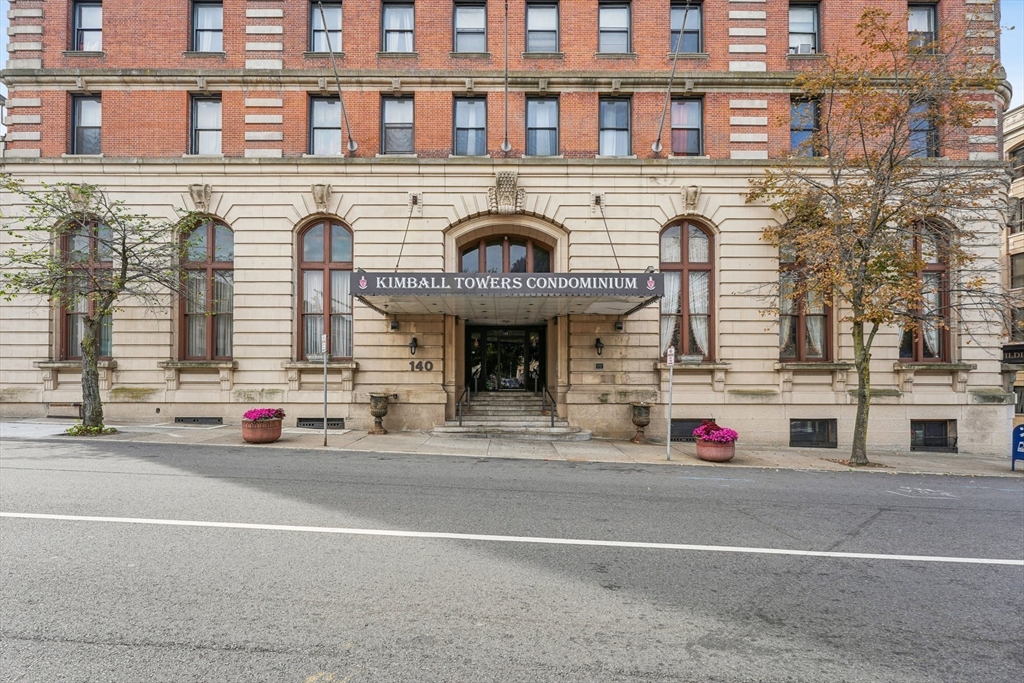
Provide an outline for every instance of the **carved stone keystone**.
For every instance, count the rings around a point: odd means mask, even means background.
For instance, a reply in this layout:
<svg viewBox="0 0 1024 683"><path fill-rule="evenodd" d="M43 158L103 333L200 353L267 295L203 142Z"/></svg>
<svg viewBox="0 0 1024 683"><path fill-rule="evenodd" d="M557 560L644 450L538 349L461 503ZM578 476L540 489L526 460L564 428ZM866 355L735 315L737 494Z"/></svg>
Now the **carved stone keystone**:
<svg viewBox="0 0 1024 683"><path fill-rule="evenodd" d="M311 187L312 194L317 210L321 212L327 212L330 199L332 195L332 186L328 184L313 184Z"/></svg>
<svg viewBox="0 0 1024 683"><path fill-rule="evenodd" d="M492 213L505 214L522 213L525 200L525 190L517 187L517 174L513 172L497 172L496 177L495 187L488 189L489 208Z"/></svg>
<svg viewBox="0 0 1024 683"><path fill-rule="evenodd" d="M208 212L210 208L210 202L212 198L212 187L208 184L189 184L189 190L191 198L196 210L202 212Z"/></svg>

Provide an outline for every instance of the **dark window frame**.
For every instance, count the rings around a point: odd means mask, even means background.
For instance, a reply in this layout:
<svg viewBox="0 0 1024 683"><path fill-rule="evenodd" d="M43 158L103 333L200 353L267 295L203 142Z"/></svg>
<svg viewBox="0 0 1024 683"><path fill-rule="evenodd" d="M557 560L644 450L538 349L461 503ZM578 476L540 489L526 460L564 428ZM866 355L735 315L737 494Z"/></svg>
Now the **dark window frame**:
<svg viewBox="0 0 1024 683"><path fill-rule="evenodd" d="M631 156L633 154L632 141L632 100L628 97L599 97L598 124L598 155L602 156L617 157L622 158ZM628 142L628 148L625 154L608 155L603 152L601 146L601 134L607 130L621 132L625 130ZM625 129L614 127L605 127L603 105L611 103L625 103L628 109L627 126Z"/></svg>
<svg viewBox="0 0 1024 683"><path fill-rule="evenodd" d="M816 2L791 2L788 8L790 12L788 16L788 38L791 43L794 36L811 36L813 41L810 45L810 52L799 52L799 46L805 43L798 43L798 47L794 48L791 44L788 48L788 55L811 54L821 54L821 12L820 3ZM809 33L804 31L796 32L792 31L792 24L791 11L794 9L809 9L813 10L814 21L813 32Z"/></svg>
<svg viewBox="0 0 1024 683"><path fill-rule="evenodd" d="M1010 256L1010 273L1011 289L1017 289L1024 288L1024 253L1015 253Z"/></svg>
<svg viewBox="0 0 1024 683"><path fill-rule="evenodd" d="M474 53L486 53L488 50L488 20L489 18L486 0L455 0L453 4L452 27L453 44L452 48L453 52ZM478 29L460 29L458 22L459 8L476 8L483 9L484 13L484 26L482 30ZM483 35L484 50L460 50L459 45L459 35Z"/></svg>
<svg viewBox="0 0 1024 683"><path fill-rule="evenodd" d="M1024 232L1024 197L1009 197L1010 204L1008 226L1008 230L1011 235Z"/></svg>
<svg viewBox="0 0 1024 683"><path fill-rule="evenodd" d="M336 96L310 96L309 100L308 133L308 154L315 156L343 156L343 138L341 126L340 98ZM337 128L331 127L315 126L314 109L318 102L330 103L335 102L339 104L339 124ZM334 154L323 152L318 152L315 145L316 141L316 131L320 130L337 130L338 134L338 153Z"/></svg>
<svg viewBox="0 0 1024 683"><path fill-rule="evenodd" d="M535 53L546 54L550 52L546 50L537 50L531 49L531 34L547 34L552 32L549 30L535 30L531 31L529 27L531 9L548 8L554 8L556 15L556 23L554 32L555 36L555 48L554 52L558 52L561 46L560 43L561 34L560 27L561 18L560 3L555 0L527 0L524 13L524 51L528 53Z"/></svg>
<svg viewBox="0 0 1024 683"><path fill-rule="evenodd" d="M381 127L380 144L381 154L386 155L408 155L415 154L415 98L411 96L386 96L381 98ZM402 123L387 123L387 117L388 103L393 102L397 103L407 101L412 103L413 113L412 122L408 124ZM388 128L405 128L409 128L411 132L410 138L411 146L408 151L402 150L389 150L386 145L387 135Z"/></svg>
<svg viewBox="0 0 1024 683"><path fill-rule="evenodd" d="M940 154L940 134L934 118L934 103L919 103L911 105L908 114L908 156L912 158L938 158ZM922 133L924 137L924 146L914 142Z"/></svg>
<svg viewBox="0 0 1024 683"><path fill-rule="evenodd" d="M97 155L102 153L102 99L100 95L81 95L77 94L71 96L71 154L78 155ZM101 121L99 126L80 126L81 114L81 104L88 101L93 101L99 104ZM98 149L86 151L83 149L84 143L82 133L87 130L99 130L99 136Z"/></svg>
<svg viewBox="0 0 1024 683"><path fill-rule="evenodd" d="M233 248L231 261L216 261L216 234L218 226L232 232L232 246L234 242L234 231L226 224L218 220L210 219L200 224L188 235L182 235L184 254L182 269L185 273L203 273L205 286L204 311L195 313L189 313L185 295L182 295L179 310L179 327L180 333L179 356L180 360L222 361L233 360L233 338L229 343L232 348L232 353L219 356L216 352L216 318L231 318L233 328L233 307L231 313L217 312L215 289L216 274L228 271L232 272L231 288L233 301L234 286L233 273ZM206 319L205 340L206 353L201 356L189 353L188 344L188 316L201 315ZM187 243L192 234L201 229L206 229L206 255L203 261L193 261L188 258ZM187 284L182 283L183 291L187 291Z"/></svg>
<svg viewBox="0 0 1024 683"><path fill-rule="evenodd" d="M457 96L453 98L452 121L453 143L452 151L454 156L485 156L488 154L487 145L487 100L486 96ZM460 128L457 124L457 113L459 102L466 102L483 103L484 107L484 122L482 127L468 128ZM483 150L481 154L460 153L458 143L458 134L459 130L481 130L483 133Z"/></svg>
<svg viewBox="0 0 1024 683"><path fill-rule="evenodd" d="M600 54L628 54L632 52L632 32L633 28L632 9L632 2L629 0L601 0L598 5L598 47L597 52ZM605 9L625 9L627 16L627 24L624 31L620 28L606 28L601 25L601 11ZM614 50L605 50L603 46L603 39L606 34L613 34L617 35L624 32L626 36L626 48L624 51Z"/></svg>
<svg viewBox="0 0 1024 683"><path fill-rule="evenodd" d="M695 97L691 98L674 98L671 102L672 108L678 103L698 102L700 112L700 118L696 129L698 132L698 150L693 153L686 151L678 151L675 144L675 137L672 133L677 130L694 130L692 126L685 127L681 126L678 127L673 124L673 119L670 114L670 128L671 154L674 156L702 156L704 153L704 134L705 130L703 117L704 111L703 98Z"/></svg>
<svg viewBox="0 0 1024 683"><path fill-rule="evenodd" d="M838 418L790 418L790 436L789 447L810 448L838 448ZM794 427L801 426L797 423L809 423L810 429L804 430L816 434L824 430L826 436L826 440L811 440L803 441L799 439L794 440Z"/></svg>
<svg viewBox="0 0 1024 683"><path fill-rule="evenodd" d="M949 323L950 315L949 311L950 303L948 280L949 276L949 268L943 256L942 240L936 233L932 238L938 252L934 263L925 262L922 270L917 273L923 288L926 275L939 275L939 312L933 315L938 333L938 342L942 351L933 357L928 358L925 349L925 340L922 328L923 321L918 321L914 328L903 330L898 354L899 362L918 363L937 363L948 362L951 356ZM922 257L924 241L921 237L921 231L928 229L926 224L919 227L913 238L913 247L918 257ZM909 356L904 353L902 339L908 335L911 337L912 352Z"/></svg>
<svg viewBox="0 0 1024 683"><path fill-rule="evenodd" d="M106 261L101 254L100 221L92 218L77 218L61 234L60 242L61 258L72 273L81 273L81 277L94 281L103 278L105 270L108 277L113 275L113 257ZM81 348L72 351L70 342L71 328L75 319L95 314L96 303L92 296L85 300L86 311L69 310L66 305L61 307L60 316L60 344L59 355L62 360L82 360ZM108 335L112 335L112 317L108 314L101 320L99 360L108 360L112 358L112 337L110 341L110 353L104 353L102 339L104 326ZM74 238L88 232L87 253L85 259L72 258ZM73 275L70 279L72 288L78 276Z"/></svg>
<svg viewBox="0 0 1024 683"><path fill-rule="evenodd" d="M411 0L383 0L381 4L381 53L405 54L414 53L416 49L416 41L415 37L416 21L415 2ZM412 9L413 15L412 29L387 29L385 21L388 7L403 7ZM388 50L388 36L393 33L398 34L410 34L410 50Z"/></svg>
<svg viewBox="0 0 1024 683"><path fill-rule="evenodd" d="M222 97L215 95L193 95L191 99L190 142L189 141L190 154L198 155L201 154L208 154L212 155L223 154L223 137L221 137L220 151L216 152L201 152L199 144L201 133L217 131L223 136L223 106ZM199 128L198 106L200 102L218 102L221 106L221 117L220 128Z"/></svg>
<svg viewBox="0 0 1024 683"><path fill-rule="evenodd" d="M1010 167L1009 171L1013 180L1024 178L1024 143L1009 151L1007 155L1007 161Z"/></svg>
<svg viewBox="0 0 1024 683"><path fill-rule="evenodd" d="M957 420L929 419L925 420L910 420L911 439L910 450L915 451L946 452L954 453L958 452L957 443ZM942 426L941 434L926 435L927 426Z"/></svg>
<svg viewBox="0 0 1024 683"><path fill-rule="evenodd" d="M224 52L223 31L223 2L218 0L204 0L200 1L193 1L191 11L191 47L192 51L216 54ZM199 7L219 6L221 9L221 23L219 29L211 29L199 28L197 20ZM200 34L220 34L220 50L199 50L201 43Z"/></svg>
<svg viewBox="0 0 1024 683"><path fill-rule="evenodd" d="M821 153L817 146L813 144L813 136L820 131L821 119L821 111L820 102L816 100L792 98L790 102L790 152L792 156L801 157L819 157ZM795 119L798 106L809 105L812 109L811 120L808 127L805 117L801 116L799 120ZM803 145L803 141L795 144L794 135L806 134L811 144Z"/></svg>
<svg viewBox="0 0 1024 683"><path fill-rule="evenodd" d="M72 13L72 42L71 49L75 51L102 51L102 3L97 0L82 0L73 2ZM80 10L91 7L100 7L101 15L100 27L84 27ZM91 33L99 34L100 47L96 50L87 50L85 46L86 44L86 35Z"/></svg>
<svg viewBox="0 0 1024 683"><path fill-rule="evenodd" d="M659 233L659 257L660 271L679 273L680 299L680 313L676 314L659 313L659 326L662 317L677 317L680 336L679 345L676 349L676 356L697 355L690 347L690 331L689 276L691 272L708 272L708 349L704 355L704 362L713 362L715 355L716 340L715 255L715 246L714 233L703 225L695 221L684 219L674 221L665 226ZM690 262L689 257L689 230L691 226L701 231L707 237L708 255L707 262ZM662 241L665 233L675 227L680 227L680 262L665 261L662 251ZM659 346L664 343L659 330ZM666 354L662 352L660 357L664 360Z"/></svg>
<svg viewBox="0 0 1024 683"><path fill-rule="evenodd" d="M486 266L486 249L488 245L493 246L496 242L500 242L502 246L502 268L501 273L511 273L511 242L526 242L526 270L517 272L533 273L538 272L554 272L554 247L544 242L528 237L517 235L507 235L503 236L489 235L465 243L460 246L458 266L459 272L468 272L487 273ZM535 271L535 247L539 247L548 253L549 265L549 271ZM466 254L474 250L478 250L478 270L474 271L463 270L463 260Z"/></svg>
<svg viewBox="0 0 1024 683"><path fill-rule="evenodd" d="M939 16L937 3L908 3L908 25L910 17L914 10L922 10L927 11L931 25L931 31L910 31L908 26L908 45L912 48L922 49L927 53L935 53L938 48L937 44L939 33Z"/></svg>
<svg viewBox="0 0 1024 683"><path fill-rule="evenodd" d="M701 1L689 2L673 1L670 6L670 14L669 21L670 37L669 54L676 54L676 50L680 32L684 33L682 44L678 45L679 49L678 54L700 54L703 49L703 40L704 36L703 25L704 13ZM672 29L672 21L671 16L672 12L677 11L684 12L688 4L691 12L695 9L699 12L699 18L698 27L696 31L697 39L696 49L692 51L688 51L682 48L686 44L685 34L693 34L694 30L685 30L685 26L681 25L679 32ZM683 15L687 18L685 23L688 23L689 15Z"/></svg>
<svg viewBox="0 0 1024 683"><path fill-rule="evenodd" d="M317 0L311 0L309 5L310 13L308 25L309 29L309 43L308 48L311 53L325 54L328 50L317 50L317 35L338 34L337 43L332 36L329 47L336 53L342 52L342 46L344 23L344 3L340 0L334 0L323 3L326 17L327 9L336 7L339 11L340 28L336 30L324 28L317 29L320 14ZM326 38L324 44L326 48Z"/></svg>
<svg viewBox="0 0 1024 683"><path fill-rule="evenodd" d="M526 97L526 114L524 122L526 126L526 156L541 156L548 157L557 156L561 153L560 144L560 99L556 96L547 96L543 97ZM548 127L530 126L529 108L531 103L540 103L543 102L554 102L556 113L556 119L554 128ZM554 131L555 145L555 153L551 155L539 155L530 151L530 130L543 131Z"/></svg>
<svg viewBox="0 0 1024 683"><path fill-rule="evenodd" d="M349 313L332 313L330 309L332 300L331 289L332 281L331 274L336 271L352 271L354 258L354 233L346 223L332 218L322 218L311 222L300 229L297 233L298 292L297 331L297 358L304 361L309 360L306 350L307 341L305 337L305 319L310 316L322 316L322 333L327 334L328 360L350 360L354 353L354 338L349 338L348 343L352 352L348 355L333 355L334 344L331 317L335 315L346 316L350 319L349 328L351 332L354 319L353 293L349 291ZM320 313L306 313L303 309L305 298L305 272L322 272L322 301ZM331 261L332 249L332 228L336 224L348 232L352 254L350 261ZM306 235L317 226L321 226L323 230L323 261L304 261L304 240Z"/></svg>

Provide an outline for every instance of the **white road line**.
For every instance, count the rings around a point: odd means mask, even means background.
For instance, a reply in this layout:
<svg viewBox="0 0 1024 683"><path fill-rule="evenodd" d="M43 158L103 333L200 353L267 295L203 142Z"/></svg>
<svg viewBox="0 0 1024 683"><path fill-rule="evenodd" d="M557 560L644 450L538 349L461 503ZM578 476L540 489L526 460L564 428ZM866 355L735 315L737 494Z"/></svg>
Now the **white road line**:
<svg viewBox="0 0 1024 683"><path fill-rule="evenodd" d="M63 515L7 512L0 512L0 517L26 519L194 527L337 534L349 535L439 539L515 543L669 550L681 550L772 555L782 555L855 559L1024 566L1024 560L861 553L685 544L512 536L375 529L364 529L200 521Z"/></svg>

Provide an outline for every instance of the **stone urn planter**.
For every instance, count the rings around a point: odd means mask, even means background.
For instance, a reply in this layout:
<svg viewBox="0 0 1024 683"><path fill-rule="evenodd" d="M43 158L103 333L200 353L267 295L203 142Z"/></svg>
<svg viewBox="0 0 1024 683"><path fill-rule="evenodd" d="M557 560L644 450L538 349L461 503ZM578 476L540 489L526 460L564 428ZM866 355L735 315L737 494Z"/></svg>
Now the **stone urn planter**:
<svg viewBox="0 0 1024 683"><path fill-rule="evenodd" d="M367 434L376 435L381 435L389 433L382 425L382 420L388 414L389 398L389 394L383 393L369 393L370 403L370 413L374 418L374 424Z"/></svg>
<svg viewBox="0 0 1024 683"><path fill-rule="evenodd" d="M284 410L276 408L258 408L247 411L243 416L242 423L242 437L248 443L260 444L276 442L281 436Z"/></svg>
<svg viewBox="0 0 1024 683"><path fill-rule="evenodd" d="M696 441L696 455L702 460L713 462L729 462L735 455L735 442L721 443L699 439Z"/></svg>
<svg viewBox="0 0 1024 683"><path fill-rule="evenodd" d="M637 429L636 433L630 442L637 444L646 443L644 428L650 424L650 415L651 405L643 402L635 402L631 404L631 417L632 423Z"/></svg>

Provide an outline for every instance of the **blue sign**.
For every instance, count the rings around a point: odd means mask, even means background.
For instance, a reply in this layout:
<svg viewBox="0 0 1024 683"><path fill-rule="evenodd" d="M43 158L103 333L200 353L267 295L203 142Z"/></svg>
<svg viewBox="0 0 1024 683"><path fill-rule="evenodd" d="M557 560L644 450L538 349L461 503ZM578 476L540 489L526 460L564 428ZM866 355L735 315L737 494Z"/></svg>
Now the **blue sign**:
<svg viewBox="0 0 1024 683"><path fill-rule="evenodd" d="M1014 471L1016 461L1020 460L1024 461L1024 424L1013 428L1011 462L1011 470Z"/></svg>

